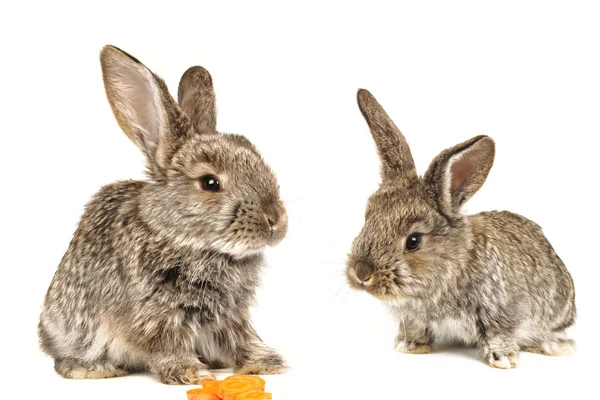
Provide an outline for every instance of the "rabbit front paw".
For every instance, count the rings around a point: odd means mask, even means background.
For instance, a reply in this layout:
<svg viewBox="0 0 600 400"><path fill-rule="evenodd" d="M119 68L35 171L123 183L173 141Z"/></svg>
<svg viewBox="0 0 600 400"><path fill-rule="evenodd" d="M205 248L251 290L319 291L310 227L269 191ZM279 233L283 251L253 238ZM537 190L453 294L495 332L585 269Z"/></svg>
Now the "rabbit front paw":
<svg viewBox="0 0 600 400"><path fill-rule="evenodd" d="M415 341L398 341L395 346L396 351L408 354L424 354L433 352L433 347L431 345L417 342Z"/></svg>
<svg viewBox="0 0 600 400"><path fill-rule="evenodd" d="M273 351L266 354L262 354L257 358L252 358L248 360L235 370L235 373L239 374L260 375L274 375L287 373L290 369L283 357L275 352Z"/></svg>
<svg viewBox="0 0 600 400"><path fill-rule="evenodd" d="M509 369L516 368L519 363L519 356L518 351L515 351L503 349L501 350L491 350L484 354L484 359L488 365L495 368L504 369Z"/></svg>
<svg viewBox="0 0 600 400"><path fill-rule="evenodd" d="M175 364L161 368L157 373L158 377L163 383L173 385L188 385L199 384L204 380L214 380L215 376L209 371L207 366L201 363L195 364L175 363Z"/></svg>
<svg viewBox="0 0 600 400"><path fill-rule="evenodd" d="M512 338L504 336L497 336L487 340L480 349L482 357L487 364L492 367L502 369L506 369L517 368L519 361L519 346Z"/></svg>

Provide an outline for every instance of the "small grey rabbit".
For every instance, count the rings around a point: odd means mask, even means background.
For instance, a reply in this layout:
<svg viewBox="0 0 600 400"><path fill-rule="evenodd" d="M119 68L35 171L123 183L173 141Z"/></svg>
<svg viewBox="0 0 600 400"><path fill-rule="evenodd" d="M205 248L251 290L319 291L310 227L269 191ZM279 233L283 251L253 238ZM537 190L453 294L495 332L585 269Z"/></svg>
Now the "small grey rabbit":
<svg viewBox="0 0 600 400"><path fill-rule="evenodd" d="M574 323L576 313L574 287L571 276L537 224L521 216L507 211L485 212L469 216L461 215L460 208L483 184L493 164L495 149L494 141L486 136L478 136L441 152L431 163L423 177L417 176L411 153L405 138L370 92L360 89L357 96L359 107L370 129L380 157L382 182L377 192L371 196L367 204L364 227L353 243L346 270L347 280L352 288L364 290L389 304L399 321L396 350L407 353L429 353L435 340L451 340L478 347L484 360L491 366L499 368L517 367L520 349L551 355L565 355L574 352L574 342L566 337L565 330Z"/></svg>
<svg viewBox="0 0 600 400"><path fill-rule="evenodd" d="M251 323L249 312L264 262L263 251L266 245L275 245L286 235L287 214L279 195L279 187L275 176L252 143L241 135L217 133L215 99L210 73L201 67L191 67L181 78L177 103L170 95L164 81L133 57L113 46L105 46L100 55L104 83L108 99L120 128L146 155L148 181L121 181L103 187L87 205L70 245L59 266L47 292L38 328L42 350L54 358L56 372L67 378L103 378L121 376L133 371L149 371L166 384L195 384L214 377L208 370L231 365L238 374L283 374L288 368L283 357L262 342Z"/></svg>

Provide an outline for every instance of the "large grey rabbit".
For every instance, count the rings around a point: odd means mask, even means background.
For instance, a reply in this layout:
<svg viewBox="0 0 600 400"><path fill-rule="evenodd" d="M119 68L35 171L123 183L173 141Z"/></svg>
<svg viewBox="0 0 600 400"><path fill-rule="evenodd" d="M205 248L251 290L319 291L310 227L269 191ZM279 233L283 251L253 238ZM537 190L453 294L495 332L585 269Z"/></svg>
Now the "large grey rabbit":
<svg viewBox="0 0 600 400"><path fill-rule="evenodd" d="M499 368L517 367L520 349L551 355L564 355L574 352L574 342L566 337L565 330L574 323L576 313L574 287L570 274L538 226L533 222L515 213L495 211L466 216L461 213L460 208L483 184L493 164L495 149L494 141L486 136L478 136L444 151L433 160L423 177L417 176L411 153L405 138L373 96L362 88L357 95L359 107L371 130L381 161L382 184L368 201L363 229L354 241L345 274L351 287L364 290L389 304L399 320L399 332L396 339L396 350L407 353L426 353L431 351L434 340L451 340L477 346L486 362L491 366Z"/></svg>
<svg viewBox="0 0 600 400"><path fill-rule="evenodd" d="M241 135L217 133L215 99L210 73L200 67L192 67L182 76L178 92L178 104L170 95L164 82L134 57L113 46L105 46L100 57L107 97L120 127L146 156L148 181L121 181L103 187L88 204L68 249L59 266L46 295L38 329L42 349L54 358L56 372L67 378L104 378L124 375L132 371L150 371L166 384L194 384L214 377L208 370L212 367L232 366L237 373L258 374L278 374L288 370L284 358L262 342L251 323L249 312L264 262L263 251L266 245L275 245L286 235L287 218L275 176L252 143Z"/></svg>

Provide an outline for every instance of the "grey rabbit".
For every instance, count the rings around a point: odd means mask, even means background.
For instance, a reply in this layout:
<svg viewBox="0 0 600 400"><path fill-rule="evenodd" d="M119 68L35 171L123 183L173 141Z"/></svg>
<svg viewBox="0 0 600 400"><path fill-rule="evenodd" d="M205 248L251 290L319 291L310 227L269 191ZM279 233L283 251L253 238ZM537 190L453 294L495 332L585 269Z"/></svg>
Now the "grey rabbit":
<svg viewBox="0 0 600 400"><path fill-rule="evenodd" d="M279 243L287 232L287 217L275 175L252 143L242 135L217 133L215 97L211 75L202 67L191 67L182 76L178 90L178 103L170 95L164 81L135 58L114 46L104 46L100 55L103 79L108 100L120 127L146 156L148 179L143 181L122 181L104 186L86 206L76 231L47 291L38 327L41 348L54 359L56 372L67 378L103 378L121 376L133 371L149 371L166 384L195 384L214 377L208 369L230 366L240 374L279 374L289 370L285 360L273 349L264 344L252 326L249 308L253 303L264 261L264 248Z"/></svg>
<svg viewBox="0 0 600 400"><path fill-rule="evenodd" d="M568 355L575 350L575 342L566 337L565 330L575 322L576 313L574 285L571 276L537 224L517 214L505 211L484 212L473 215L463 215L460 208L483 184L493 164L496 144L489 136L478 136L443 151L434 159L422 177L417 175L411 152L405 138L370 92L361 88L357 95L358 105L369 127L380 157L382 181L379 188L368 200L364 226L353 242L346 269L347 281L352 288L364 290L388 304L399 321L396 350L406 353L431 353L434 340L454 341L477 347L486 363L496 368L513 368L518 365L519 351L524 350L550 355Z"/></svg>

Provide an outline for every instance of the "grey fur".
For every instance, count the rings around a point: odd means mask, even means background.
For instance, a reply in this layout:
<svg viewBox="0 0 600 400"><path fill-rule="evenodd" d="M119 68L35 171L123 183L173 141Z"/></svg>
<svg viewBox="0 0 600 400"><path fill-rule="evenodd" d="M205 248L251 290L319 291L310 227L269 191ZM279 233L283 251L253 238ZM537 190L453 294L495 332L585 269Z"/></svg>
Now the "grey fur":
<svg viewBox="0 0 600 400"><path fill-rule="evenodd" d="M403 136L370 93L362 88L358 93L359 106L370 128L382 160L382 184L368 201L364 227L353 243L346 271L350 287L366 291L387 303L399 320L399 332L396 339L396 350L409 353L425 353L430 351L435 340L446 340L462 342L479 348L483 358L491 367L508 368L517 366L519 349L550 355L571 354L574 350L574 342L566 337L565 330L574 323L576 314L574 285L571 276L537 224L519 215L504 211L485 212L469 216L461 215L460 208L483 184L493 163L495 147L491 137L479 136L444 151L434 159L422 179L416 175L409 148ZM420 232L421 245L415 252L405 248L407 236Z"/></svg>
<svg viewBox="0 0 600 400"><path fill-rule="evenodd" d="M42 349L54 358L56 371L67 378L99 378L120 376L132 371L149 370L163 382L173 384L192 384L215 377L208 371L210 367L232 366L237 373L266 374L283 373L288 369L283 358L262 342L251 323L249 311L264 263L263 250L266 245L275 245L284 237L287 229L287 218L275 176L252 144L243 136L217 133L215 99L210 73L200 67L193 67L183 75L178 94L185 113L169 94L164 82L137 60L113 46L106 46L101 53L101 64L108 99L119 124L127 135L148 156L148 181L121 181L103 187L87 205L78 227L49 287L41 315L38 330ZM207 173L217 176L223 188L220 192L203 191L198 179Z"/></svg>

